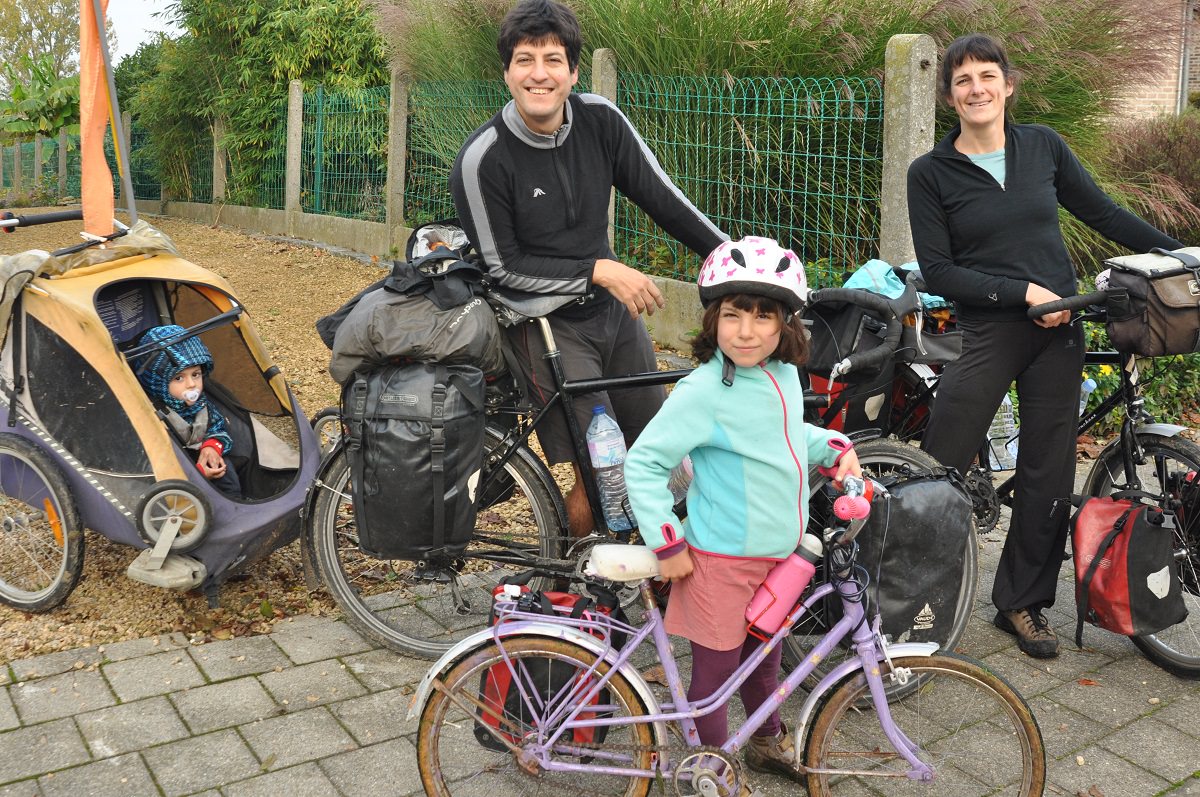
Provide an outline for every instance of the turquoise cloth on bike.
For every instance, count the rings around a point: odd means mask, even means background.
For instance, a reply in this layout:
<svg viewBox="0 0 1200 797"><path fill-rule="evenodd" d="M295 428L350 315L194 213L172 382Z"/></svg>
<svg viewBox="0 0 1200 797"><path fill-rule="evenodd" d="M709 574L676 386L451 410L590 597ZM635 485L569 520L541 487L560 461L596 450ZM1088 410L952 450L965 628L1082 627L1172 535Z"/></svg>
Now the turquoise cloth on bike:
<svg viewBox="0 0 1200 797"><path fill-rule="evenodd" d="M904 293L905 285L886 261L871 259L857 268L846 281L842 287L866 290L892 298L898 298ZM944 297L919 291L918 295L925 311L949 306L949 302ZM917 270L918 265L914 260L898 267L907 271Z"/></svg>
<svg viewBox="0 0 1200 797"><path fill-rule="evenodd" d="M654 550L673 555L684 543L711 553L726 556L783 559L794 550L806 525L808 497L807 471L810 464L832 466L850 443L842 434L803 422L803 391L796 366L772 360L751 368L738 368L731 386L722 383L723 354L719 353L681 380L631 448L624 468L628 491L643 541ZM687 494L687 520L681 525L672 510L673 498L668 486L669 471L690 453L695 476Z"/></svg>

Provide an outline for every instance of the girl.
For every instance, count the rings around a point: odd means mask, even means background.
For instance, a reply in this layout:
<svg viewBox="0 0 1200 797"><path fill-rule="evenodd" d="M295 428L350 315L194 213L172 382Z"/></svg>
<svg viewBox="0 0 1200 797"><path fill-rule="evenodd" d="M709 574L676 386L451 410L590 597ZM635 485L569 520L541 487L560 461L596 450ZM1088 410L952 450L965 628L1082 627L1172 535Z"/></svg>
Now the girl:
<svg viewBox="0 0 1200 797"><path fill-rule="evenodd" d="M794 253L765 238L749 237L722 244L708 257L700 272L699 291L705 310L702 329L693 342L693 355L703 364L680 382L630 450L625 469L629 495L645 543L657 552L662 577L673 584L665 618L666 630L691 640L693 663L688 699L695 702L712 694L760 643L746 636L745 608L774 565L794 550L805 528L808 494L806 473L810 463L837 467L837 478L862 473L847 437L803 423L802 389L796 365L806 360L809 346L797 315L808 292L803 265ZM793 743L774 712L753 737L745 756L750 768L798 777L787 761ZM747 713L754 711L777 686L781 649L774 649L740 689ZM670 470L690 453L695 476L687 495L687 518L681 527L673 513L668 481ZM728 738L727 710L724 706L696 721L702 745L720 745Z"/></svg>
<svg viewBox="0 0 1200 797"><path fill-rule="evenodd" d="M1032 657L1049 658L1058 654L1058 641L1042 611L1053 603L1069 520L1084 339L1066 311L1028 320L1025 308L1076 294L1075 270L1063 241L1058 222L1058 205L1113 241L1141 253L1155 247L1179 249L1182 245L1115 204L1095 183L1060 136L1047 126L1012 124L1005 113L1015 90L1015 79L1003 46L988 36L973 33L954 40L945 51L939 75L942 99L955 110L960 123L930 152L914 161L908 172L908 204L915 251L930 291L955 301L963 342L963 355L945 369L923 448L944 464L965 473L1004 394L1016 380L1022 428L1011 520L992 592L997 628L1017 636L1020 649Z"/></svg>

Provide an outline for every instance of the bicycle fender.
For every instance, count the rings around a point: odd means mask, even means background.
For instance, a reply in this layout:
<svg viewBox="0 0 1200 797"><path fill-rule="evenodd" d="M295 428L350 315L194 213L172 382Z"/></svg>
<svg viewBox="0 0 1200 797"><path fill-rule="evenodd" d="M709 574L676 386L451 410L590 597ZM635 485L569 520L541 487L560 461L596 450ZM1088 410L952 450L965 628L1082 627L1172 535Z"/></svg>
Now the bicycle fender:
<svg viewBox="0 0 1200 797"><path fill-rule="evenodd" d="M854 658L846 661L836 667L822 679L808 696L799 710L793 732L793 740L803 740L816 709L822 698L854 672L863 669L860 659ZM887 645L888 656L894 658L910 656L915 657L929 657L936 653L940 647L939 643L931 642L905 643ZM802 753L803 744L796 742L793 746L797 764Z"/></svg>
<svg viewBox="0 0 1200 797"><path fill-rule="evenodd" d="M1153 435L1168 438L1177 436L1188 427L1164 423L1151 423L1140 425L1136 428L1136 434L1142 434Z"/></svg>
<svg viewBox="0 0 1200 797"><path fill-rule="evenodd" d="M433 681L444 675L456 664L477 648L495 641L494 628L486 628L466 637L441 656L431 667L418 686L410 703L407 719L411 720L420 716L433 689ZM519 636L539 636L571 642L611 662L615 660L614 651L595 637L570 626L559 624L532 621L505 623L500 638ZM627 680L650 714L660 714L661 710L655 696L646 682L629 661L617 671ZM666 746L669 741L666 723L656 721L653 725L657 745Z"/></svg>

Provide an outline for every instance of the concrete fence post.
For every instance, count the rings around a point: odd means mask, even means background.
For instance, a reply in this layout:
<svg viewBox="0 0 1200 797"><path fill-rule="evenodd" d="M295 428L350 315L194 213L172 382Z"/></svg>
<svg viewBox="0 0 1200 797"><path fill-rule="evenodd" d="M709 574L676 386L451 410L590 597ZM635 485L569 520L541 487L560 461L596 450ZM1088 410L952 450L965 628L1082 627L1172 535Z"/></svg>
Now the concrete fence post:
<svg viewBox="0 0 1200 797"><path fill-rule="evenodd" d="M60 199L66 195L67 175L67 156L68 136L65 129L61 129L58 134L57 139L57 192Z"/></svg>
<svg viewBox="0 0 1200 797"><path fill-rule="evenodd" d="M407 116L409 89L408 79L400 70L392 69L391 76L389 118L387 175L385 205L385 224L387 228L389 245L396 252L395 257L401 257L407 236L404 212L404 199L406 184L407 128Z"/></svg>
<svg viewBox="0 0 1200 797"><path fill-rule="evenodd" d="M600 48L593 51L592 64L592 92L605 97L615 104L617 100L617 83L618 79L616 53L611 48ZM615 213L616 193L614 188L610 193L610 198L608 210L608 238L610 247L614 245L615 239Z"/></svg>
<svg viewBox="0 0 1200 797"><path fill-rule="evenodd" d="M132 120L130 111L121 112L122 137L121 148L124 154L125 168L130 169L129 180L132 186L132 167L131 132ZM136 200L134 196L126 196L125 181L118 179L118 191L119 201L118 206L122 206L128 211L132 211L135 207ZM120 175L120 161L118 158L118 172L116 176Z"/></svg>
<svg viewBox="0 0 1200 797"><path fill-rule="evenodd" d="M292 80L289 84L288 108L286 136L285 195L286 228L288 236L295 236L299 225L299 218L302 211L301 202L302 131L303 123L303 83L299 80Z"/></svg>
<svg viewBox="0 0 1200 797"><path fill-rule="evenodd" d="M931 149L933 145L937 63L937 50L935 40L927 34L899 34L890 38L885 51L883 171L880 204L880 225L879 258L896 266L915 259L908 216L906 190L908 165L917 157Z"/></svg>
<svg viewBox="0 0 1200 797"><path fill-rule="evenodd" d="M43 140L40 134L35 134L34 138L33 147L34 154L33 163L32 186L36 189L42 175Z"/></svg>
<svg viewBox="0 0 1200 797"><path fill-rule="evenodd" d="M222 141L226 131L226 124L224 118L218 117L213 120L212 195L211 201L214 206L225 202L226 191L227 163L227 153Z"/></svg>

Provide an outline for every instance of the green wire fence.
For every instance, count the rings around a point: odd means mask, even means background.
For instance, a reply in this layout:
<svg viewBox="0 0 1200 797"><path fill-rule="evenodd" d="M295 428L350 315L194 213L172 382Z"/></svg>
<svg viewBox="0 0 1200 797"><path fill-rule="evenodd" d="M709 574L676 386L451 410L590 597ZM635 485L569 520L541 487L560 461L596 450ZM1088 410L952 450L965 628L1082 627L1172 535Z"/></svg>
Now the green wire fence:
<svg viewBox="0 0 1200 797"><path fill-rule="evenodd" d="M321 87L305 95L301 176L301 207L305 212L340 216L371 221L384 221L386 213L386 198L390 87L385 86L357 91L336 93L326 91Z"/></svg>
<svg viewBox="0 0 1200 797"><path fill-rule="evenodd" d="M140 200L157 200L161 198L161 179L158 168L157 160L151 147L149 131L138 123L136 119L131 122L128 133L130 173L134 197Z"/></svg>

